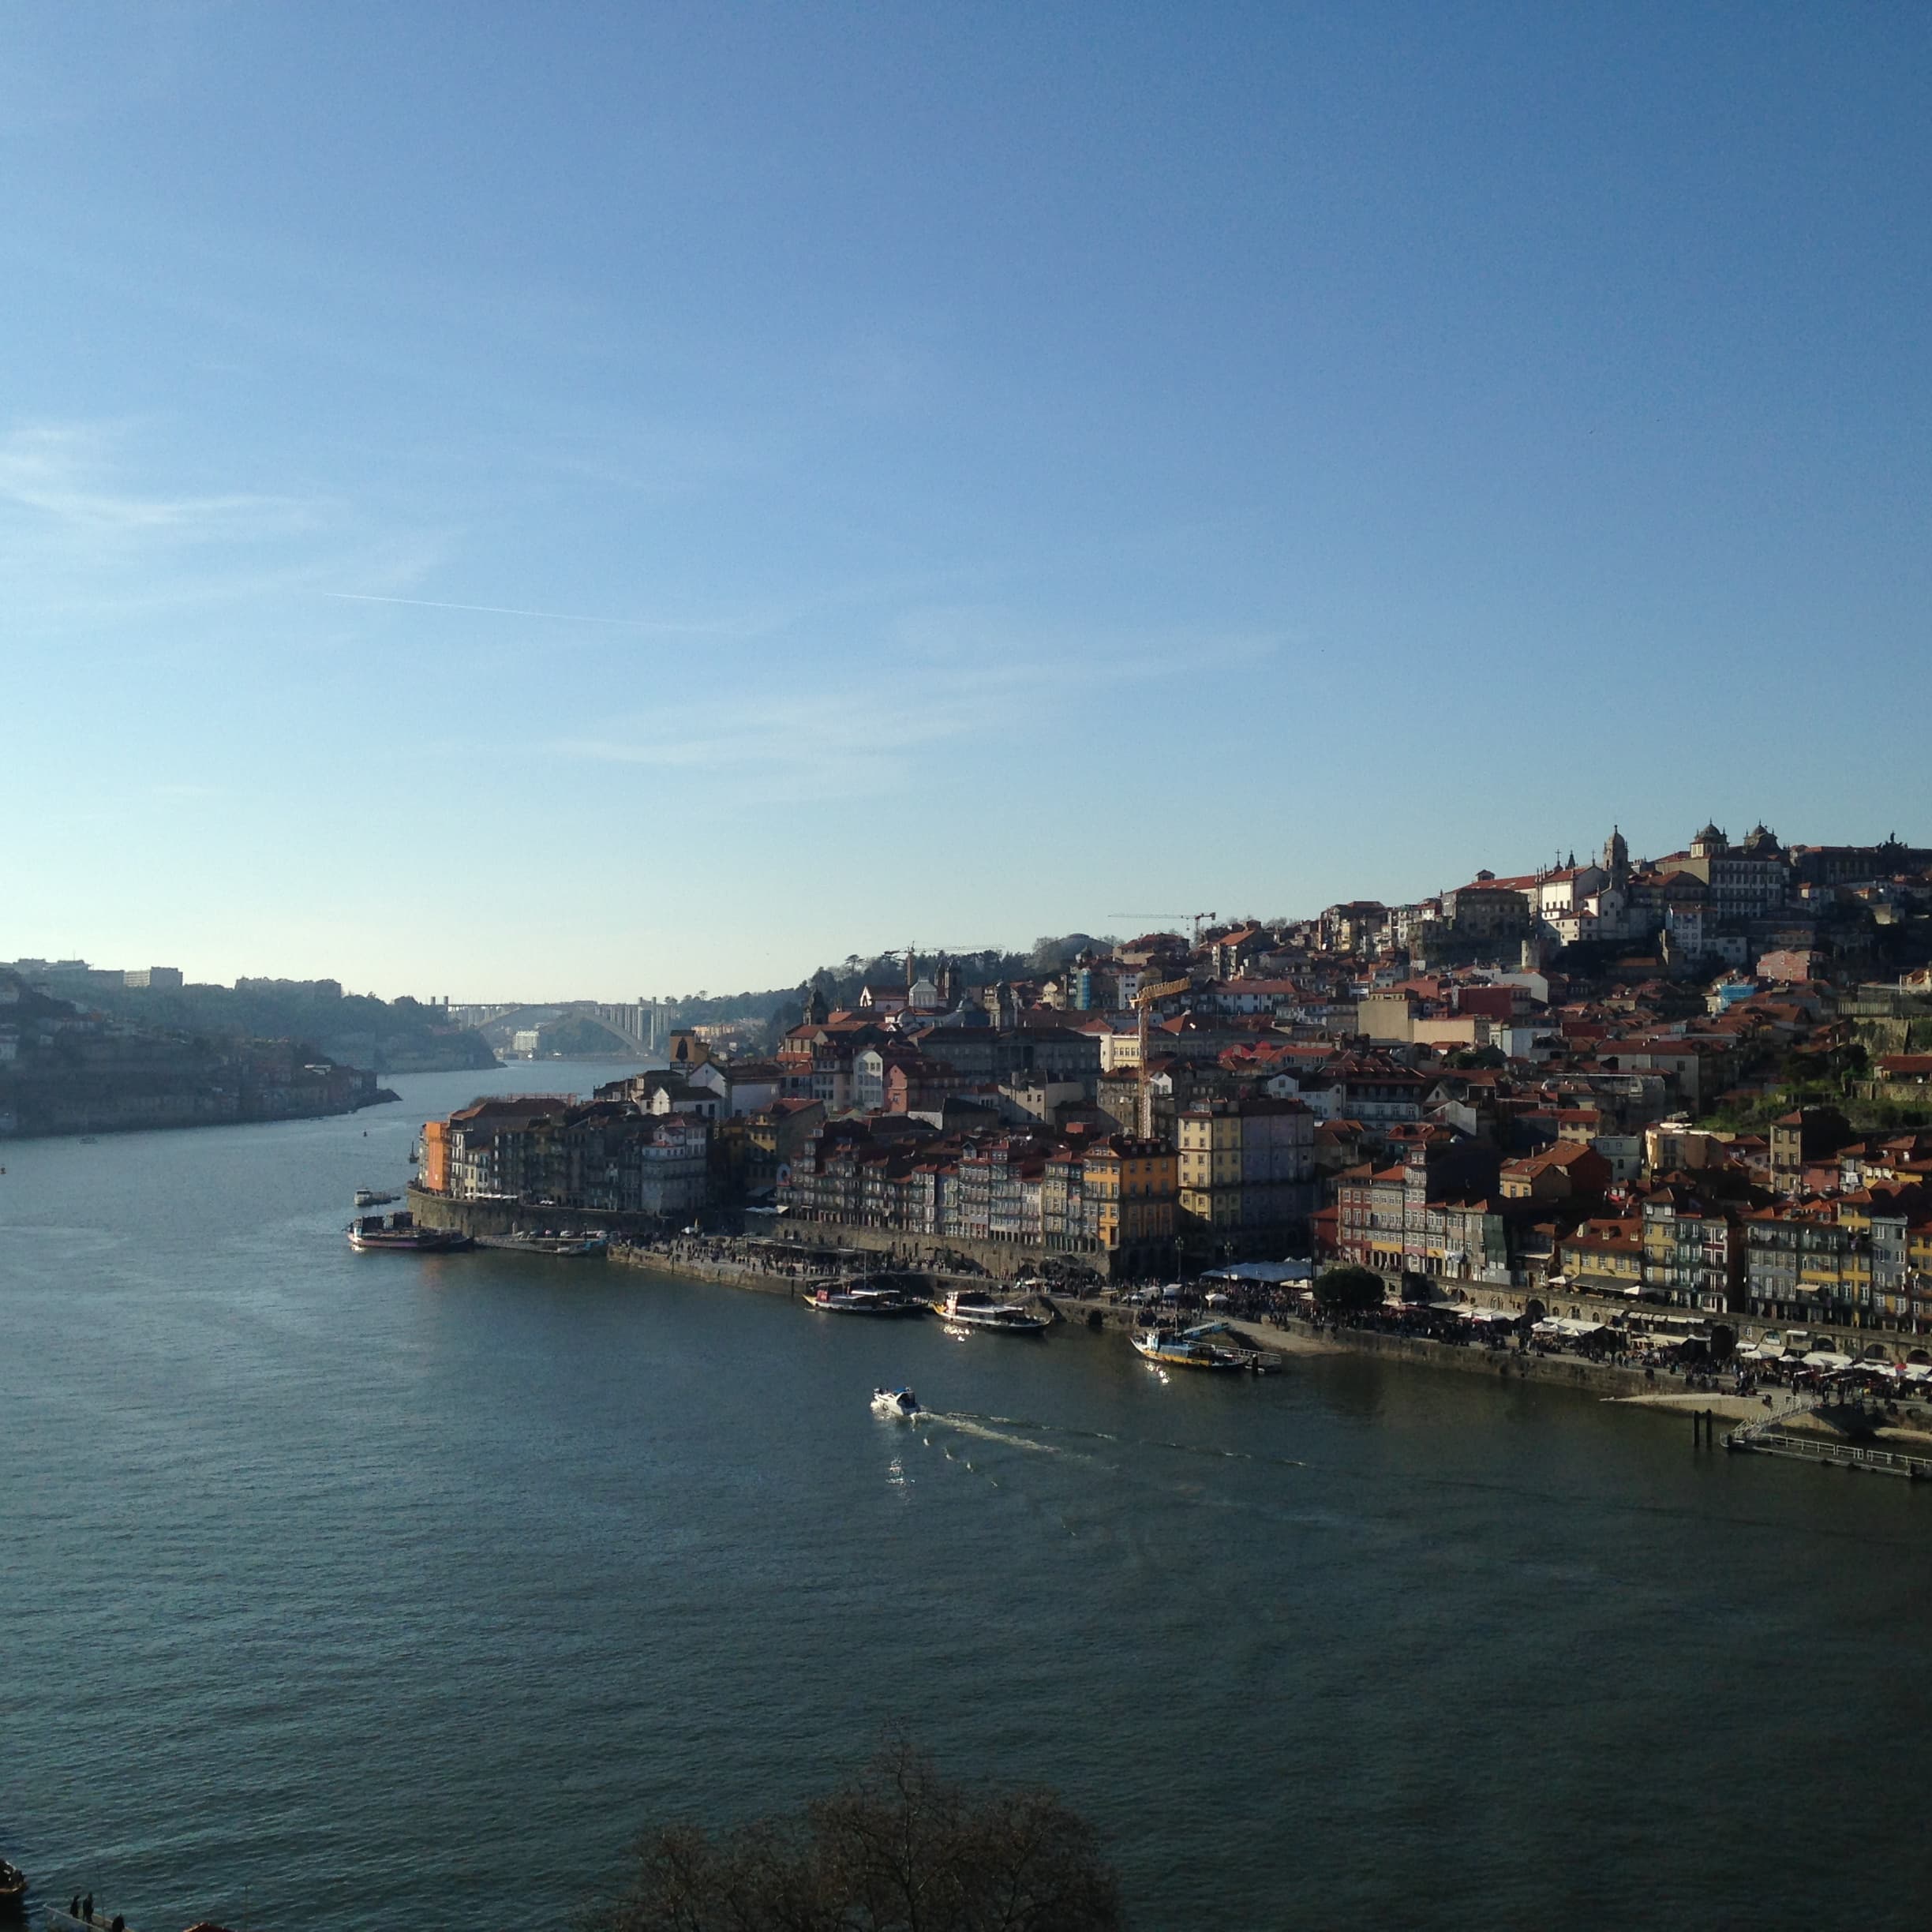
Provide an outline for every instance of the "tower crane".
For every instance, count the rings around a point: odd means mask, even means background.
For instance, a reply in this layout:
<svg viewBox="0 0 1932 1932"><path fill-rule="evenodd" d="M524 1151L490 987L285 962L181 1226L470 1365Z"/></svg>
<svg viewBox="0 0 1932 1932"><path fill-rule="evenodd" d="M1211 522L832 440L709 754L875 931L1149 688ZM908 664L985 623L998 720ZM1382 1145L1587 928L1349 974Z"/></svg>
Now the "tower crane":
<svg viewBox="0 0 1932 1932"><path fill-rule="evenodd" d="M1152 1136L1152 1121L1149 1070L1149 1015L1153 1007L1163 999L1174 997L1191 989L1192 982L1185 976L1144 987L1133 998L1133 1004L1136 1011L1138 1060L1136 1084L1136 1132L1143 1140Z"/></svg>
<svg viewBox="0 0 1932 1932"><path fill-rule="evenodd" d="M1193 943L1198 945L1203 926L1215 920L1218 915L1212 911L1191 913L1165 911L1162 912L1123 912L1110 913L1104 915L1110 919L1189 920L1192 923Z"/></svg>

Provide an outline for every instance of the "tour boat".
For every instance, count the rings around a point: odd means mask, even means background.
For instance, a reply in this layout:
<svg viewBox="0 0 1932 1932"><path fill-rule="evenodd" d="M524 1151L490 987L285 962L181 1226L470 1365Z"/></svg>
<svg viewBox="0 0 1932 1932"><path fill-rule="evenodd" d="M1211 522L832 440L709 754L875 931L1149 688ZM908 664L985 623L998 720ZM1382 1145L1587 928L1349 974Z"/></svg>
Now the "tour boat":
<svg viewBox="0 0 1932 1932"><path fill-rule="evenodd" d="M821 1286L808 1298L808 1305L818 1311L875 1316L900 1316L923 1313L923 1305L897 1289L877 1289L849 1286L840 1287Z"/></svg>
<svg viewBox="0 0 1932 1932"><path fill-rule="evenodd" d="M354 1204L358 1208L367 1208L392 1203L399 1198L395 1193L380 1192L366 1188L358 1188L354 1191Z"/></svg>
<svg viewBox="0 0 1932 1932"><path fill-rule="evenodd" d="M24 1900L28 1888L28 1880L24 1872L6 1859L0 1859L0 1910L12 1911L18 1909Z"/></svg>
<svg viewBox="0 0 1932 1932"><path fill-rule="evenodd" d="M909 1421L917 1419L923 1412L915 1394L908 1387L891 1391L882 1387L874 1389L871 1406L874 1414L889 1419Z"/></svg>
<svg viewBox="0 0 1932 1932"><path fill-rule="evenodd" d="M981 1327L1013 1334L1037 1335L1050 1327L1052 1317L1020 1304L996 1304L983 1293L953 1290L933 1306L947 1321L968 1327Z"/></svg>
<svg viewBox="0 0 1932 1932"><path fill-rule="evenodd" d="M1209 1339L1215 1335L1227 1331L1222 1324L1208 1324L1174 1335L1148 1329L1133 1334L1132 1344L1146 1359L1163 1367L1176 1366L1224 1372L1254 1368L1260 1360L1257 1350L1236 1348Z"/></svg>
<svg viewBox="0 0 1932 1932"><path fill-rule="evenodd" d="M444 1252L462 1251L473 1246L472 1237L459 1230L417 1225L409 1211L399 1211L387 1216L367 1215L352 1223L347 1231L350 1245L356 1252Z"/></svg>

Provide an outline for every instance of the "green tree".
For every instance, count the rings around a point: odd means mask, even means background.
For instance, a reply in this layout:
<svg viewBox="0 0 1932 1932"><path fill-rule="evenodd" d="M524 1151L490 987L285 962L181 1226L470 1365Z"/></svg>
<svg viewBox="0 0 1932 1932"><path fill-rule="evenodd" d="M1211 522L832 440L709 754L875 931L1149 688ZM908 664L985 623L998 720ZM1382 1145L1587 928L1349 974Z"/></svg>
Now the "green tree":
<svg viewBox="0 0 1932 1932"><path fill-rule="evenodd" d="M1314 1282L1312 1291L1318 1306L1330 1316L1364 1312L1380 1306L1385 1297L1382 1277L1365 1267L1350 1264L1327 1268Z"/></svg>
<svg viewBox="0 0 1932 1932"><path fill-rule="evenodd" d="M1112 1932L1125 1923L1117 1878L1100 1854L1095 1830L1049 1791L970 1790L948 1781L903 1739L892 1738L860 1773L793 1817L770 1818L715 1835L693 1825L676 1825L646 1833L632 1848L636 1870L621 1896L588 1922L586 1932Z"/></svg>

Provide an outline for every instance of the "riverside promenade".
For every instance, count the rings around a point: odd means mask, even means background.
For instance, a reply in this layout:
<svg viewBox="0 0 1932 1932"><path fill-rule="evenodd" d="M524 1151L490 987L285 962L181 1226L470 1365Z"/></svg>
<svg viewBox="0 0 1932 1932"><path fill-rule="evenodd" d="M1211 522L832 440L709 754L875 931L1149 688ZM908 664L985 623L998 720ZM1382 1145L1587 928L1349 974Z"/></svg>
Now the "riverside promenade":
<svg viewBox="0 0 1932 1932"><path fill-rule="evenodd" d="M696 1280L762 1293L795 1295L834 1278L831 1269L747 1252L747 1243L725 1238L689 1237L652 1243L614 1242L607 1257L613 1264L663 1276Z"/></svg>
<svg viewBox="0 0 1932 1932"><path fill-rule="evenodd" d="M1255 1346L1291 1355L1356 1354L1502 1380L1526 1381L1572 1387L1609 1399L1651 1400L1671 1383L1642 1368L1593 1362L1578 1357L1489 1346L1474 1340L1461 1342L1311 1321L1297 1316L1271 1312L1266 1317L1190 1306L1185 1312L1189 1320L1219 1320ZM1133 1328L1142 1325L1145 1311L1130 1304L1064 1296L1048 1297L1065 1319L1091 1327ZM1716 1392L1684 1392L1684 1403L1729 1415L1728 1397Z"/></svg>
<svg viewBox="0 0 1932 1932"><path fill-rule="evenodd" d="M1159 1315L1184 1324L1217 1320L1249 1345L1291 1358L1354 1354L1512 1383L1561 1387L1619 1406L1690 1415L1694 1432L1714 1443L1718 1425L1729 1425L1728 1445L1838 1465L1923 1476L1932 1470L1932 1439L1923 1409L1857 1424L1858 1443L1845 1440L1848 1410L1825 1406L1822 1391L1777 1383L1726 1387L1717 1376L1668 1364L1608 1361L1511 1341L1406 1333L1309 1319L1278 1307L1257 1310L1205 1305L1202 1300L1143 1305L1108 1294L1046 1292L1037 1300L1069 1327L1130 1334ZM987 1277L878 1268L879 1256L845 1250L818 1250L757 1237L684 1235L612 1245L610 1262L650 1275L797 1298L829 1284L874 1273L912 1281L933 1295L951 1286L997 1288Z"/></svg>
<svg viewBox="0 0 1932 1932"><path fill-rule="evenodd" d="M784 1245L730 1237L684 1236L652 1242L614 1242L608 1256L614 1263L663 1276L698 1280L762 1293L797 1295L839 1281L872 1275L913 1280L935 1294L952 1285L984 1290L991 1285L985 1276L953 1275L930 1268L881 1267L878 1255L838 1251L801 1251Z"/></svg>
<svg viewBox="0 0 1932 1932"><path fill-rule="evenodd" d="M1721 1387L1692 1386L1681 1372L1604 1362L1564 1353L1391 1332L1314 1321L1277 1309L1260 1314L1191 1305L1177 1312L1189 1320L1220 1320L1252 1346L1290 1356L1352 1354L1508 1382L1561 1387L1637 1407L1685 1410L1734 1422L1762 1420L1792 1405L1785 1390L1742 1394ZM769 1294L796 1296L877 1261L877 1257L832 1251L814 1253L777 1244L729 1236L685 1236L654 1242L613 1245L611 1260L649 1273ZM1110 1295L1048 1294L1042 1298L1064 1321L1089 1328L1133 1330L1145 1324L1149 1309ZM921 1271L918 1278L938 1289L951 1279ZM994 1286L983 1277L959 1277L958 1283L983 1289Z"/></svg>

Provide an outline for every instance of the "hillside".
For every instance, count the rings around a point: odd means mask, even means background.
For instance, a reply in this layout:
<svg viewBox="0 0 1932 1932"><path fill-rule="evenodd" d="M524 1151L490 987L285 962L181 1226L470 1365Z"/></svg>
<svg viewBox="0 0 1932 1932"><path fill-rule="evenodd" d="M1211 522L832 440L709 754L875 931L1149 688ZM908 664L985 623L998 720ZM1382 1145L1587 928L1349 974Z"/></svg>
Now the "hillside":
<svg viewBox="0 0 1932 1932"><path fill-rule="evenodd" d="M439 1009L405 996L388 1002L371 995L346 994L335 980L243 979L232 987L191 984L176 990L131 988L90 990L84 1004L112 1017L215 1041L277 1039L309 1043L331 1060L386 1073L481 1069L496 1064L496 1054L478 1032L445 1024Z"/></svg>

